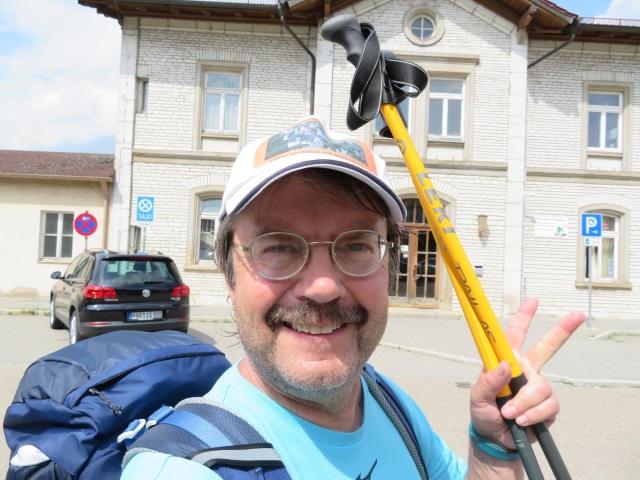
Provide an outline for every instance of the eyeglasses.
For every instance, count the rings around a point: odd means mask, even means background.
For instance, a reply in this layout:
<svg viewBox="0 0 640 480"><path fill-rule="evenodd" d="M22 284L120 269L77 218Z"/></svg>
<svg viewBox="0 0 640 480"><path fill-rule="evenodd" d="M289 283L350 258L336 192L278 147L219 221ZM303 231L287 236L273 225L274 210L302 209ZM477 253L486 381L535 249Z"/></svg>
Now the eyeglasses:
<svg viewBox="0 0 640 480"><path fill-rule="evenodd" d="M294 233L278 232L268 233L255 237L249 245L243 245L233 242L232 246L244 252L249 252L251 260L257 272L262 276L271 280L282 280L290 278L297 274L305 265L309 256L309 246L322 244L331 245L331 251L333 259L339 269L347 275L360 277L369 275L379 268L387 252L387 247L394 245L377 232L368 230L354 230L341 233L332 241L308 242L302 237Z"/></svg>

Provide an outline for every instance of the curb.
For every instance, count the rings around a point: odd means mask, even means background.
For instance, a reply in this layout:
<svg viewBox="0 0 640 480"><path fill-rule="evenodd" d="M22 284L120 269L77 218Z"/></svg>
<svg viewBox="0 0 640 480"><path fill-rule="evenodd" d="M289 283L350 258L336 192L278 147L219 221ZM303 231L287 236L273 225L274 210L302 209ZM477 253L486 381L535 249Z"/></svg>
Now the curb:
<svg viewBox="0 0 640 480"><path fill-rule="evenodd" d="M545 372L544 377L551 381L578 387L621 387L640 388L640 381L632 380L589 379L579 379L561 375ZM448 354L430 350L406 346L383 341L378 345L403 351L421 354L434 357L463 363L476 365L480 367L483 365L480 360L470 358L465 356Z"/></svg>
<svg viewBox="0 0 640 480"><path fill-rule="evenodd" d="M49 309L41 309L33 308L35 309L25 308L21 308L19 309L0 309L0 315L15 315L38 316L49 316Z"/></svg>

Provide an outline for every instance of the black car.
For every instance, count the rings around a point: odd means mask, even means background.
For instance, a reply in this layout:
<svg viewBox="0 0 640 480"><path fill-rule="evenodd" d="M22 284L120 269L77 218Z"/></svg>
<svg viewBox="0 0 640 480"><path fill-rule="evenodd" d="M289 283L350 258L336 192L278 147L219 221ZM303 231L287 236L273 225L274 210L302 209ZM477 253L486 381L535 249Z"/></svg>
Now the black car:
<svg viewBox="0 0 640 480"><path fill-rule="evenodd" d="M81 254L74 259L63 275L58 271L52 273L51 278L55 279L50 298L50 327L54 329L69 328L69 343L112 331L126 329L147 331L168 330L188 331L190 308L189 299L190 289L182 280L175 264L171 258L163 255L152 255L144 253L125 254L103 250L90 250Z"/></svg>

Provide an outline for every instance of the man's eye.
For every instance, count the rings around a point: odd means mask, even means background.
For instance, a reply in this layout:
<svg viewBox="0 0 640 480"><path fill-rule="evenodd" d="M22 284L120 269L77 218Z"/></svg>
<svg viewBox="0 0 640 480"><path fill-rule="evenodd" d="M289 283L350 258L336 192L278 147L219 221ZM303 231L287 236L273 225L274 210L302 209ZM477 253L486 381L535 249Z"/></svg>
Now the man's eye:
<svg viewBox="0 0 640 480"><path fill-rule="evenodd" d="M351 253L367 253L373 251L373 247L370 243L366 242L352 242L345 245L341 248L346 252Z"/></svg>
<svg viewBox="0 0 640 480"><path fill-rule="evenodd" d="M271 245L266 248L265 247L264 253L281 254L289 253L294 251L294 250L291 246L283 244L278 244L276 245Z"/></svg>

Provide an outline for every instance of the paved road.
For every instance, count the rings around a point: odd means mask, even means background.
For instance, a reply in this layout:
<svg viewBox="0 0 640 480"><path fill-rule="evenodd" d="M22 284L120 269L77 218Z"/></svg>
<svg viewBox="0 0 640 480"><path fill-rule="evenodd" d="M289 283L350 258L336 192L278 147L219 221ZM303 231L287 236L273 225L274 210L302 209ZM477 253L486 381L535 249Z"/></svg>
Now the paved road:
<svg viewBox="0 0 640 480"><path fill-rule="evenodd" d="M640 458L636 434L640 429L640 388L627 387L607 388L588 386L575 386L553 383L563 407L561 415L551 431L574 480L637 480L640 476ZM478 373L478 366L468 362L381 346L374 355L372 362L378 370L392 377L415 398L427 414L436 430L461 456L466 457L468 416L468 389ZM67 332L49 330L47 318L42 316L0 315L0 336L3 340L0 350L0 408L3 413L11 401L18 383L26 367L34 360L67 344ZM237 360L243 353L234 334L234 325L229 321L219 319L214 321L194 320L190 333L223 349L231 361ZM10 454L4 441L0 450L0 471L6 471ZM538 449L538 454L546 478L554 478Z"/></svg>

